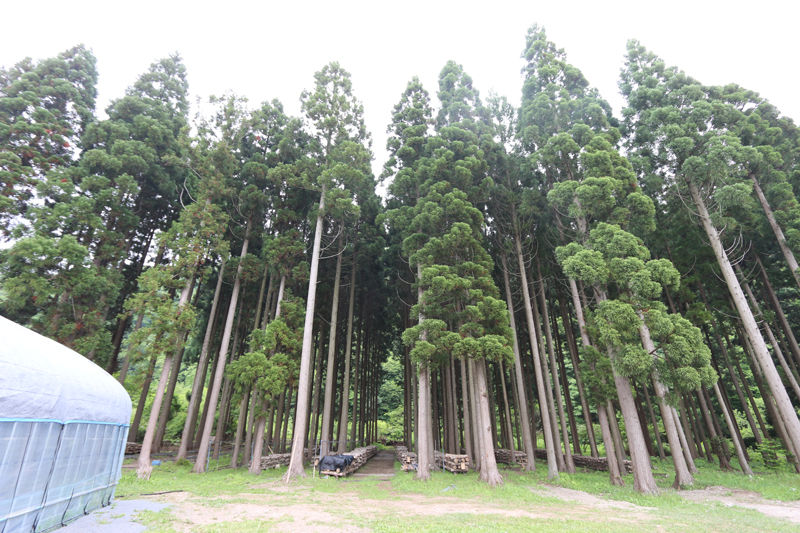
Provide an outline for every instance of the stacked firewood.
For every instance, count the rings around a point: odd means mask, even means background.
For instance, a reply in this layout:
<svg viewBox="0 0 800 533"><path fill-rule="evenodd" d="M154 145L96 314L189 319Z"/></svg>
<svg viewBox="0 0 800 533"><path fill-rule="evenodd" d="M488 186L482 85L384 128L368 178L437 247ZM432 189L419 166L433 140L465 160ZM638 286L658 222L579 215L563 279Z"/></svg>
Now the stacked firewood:
<svg viewBox="0 0 800 533"><path fill-rule="evenodd" d="M402 470L406 472L411 471L416 471L417 453L405 451L398 455L398 460L400 461Z"/></svg>
<svg viewBox="0 0 800 533"><path fill-rule="evenodd" d="M261 469L263 470L273 468L277 468L281 466L288 466L290 462L291 457L291 453L286 453L284 454L277 454L263 455L261 459Z"/></svg>
<svg viewBox="0 0 800 533"><path fill-rule="evenodd" d="M581 467L599 471L608 471L608 463L606 458L604 457L595 458L590 456L577 455L573 455L573 460L576 467ZM633 473L633 469L631 461L625 459L624 464L627 473Z"/></svg>
<svg viewBox="0 0 800 533"><path fill-rule="evenodd" d="M133 442L127 442L126 444L125 455L129 455L138 454L141 452L142 444Z"/></svg>
<svg viewBox="0 0 800 533"><path fill-rule="evenodd" d="M338 471L321 470L320 475L331 475L339 477L348 475L350 474L362 466L372 457L377 453L377 448L374 444L369 446L357 448L346 454L353 457L353 461L342 471L336 470Z"/></svg>
<svg viewBox="0 0 800 533"><path fill-rule="evenodd" d="M514 462L518 464L523 464L523 465L527 463L527 456L524 452L517 450L514 453L514 457L517 461L512 461L512 455L511 450L505 449L495 449L495 458L497 463L501 463L510 464Z"/></svg>
<svg viewBox="0 0 800 533"><path fill-rule="evenodd" d="M435 460L437 469L443 469L455 473L466 473L469 469L469 460L467 455L455 454L447 454L436 451L435 454Z"/></svg>
<svg viewBox="0 0 800 533"><path fill-rule="evenodd" d="M573 454L572 456L575 466L579 468L585 468L597 471L608 471L608 465L607 458L603 457L595 458L590 456L586 456ZM542 449L537 449L535 453L536 459L547 460L546 450ZM632 464L629 460L625 460L624 465L628 474L633 472Z"/></svg>
<svg viewBox="0 0 800 533"><path fill-rule="evenodd" d="M400 445L396 446L395 447L395 454L396 460L402 464L404 464L404 459L406 454L407 455L408 454L408 450L406 446Z"/></svg>

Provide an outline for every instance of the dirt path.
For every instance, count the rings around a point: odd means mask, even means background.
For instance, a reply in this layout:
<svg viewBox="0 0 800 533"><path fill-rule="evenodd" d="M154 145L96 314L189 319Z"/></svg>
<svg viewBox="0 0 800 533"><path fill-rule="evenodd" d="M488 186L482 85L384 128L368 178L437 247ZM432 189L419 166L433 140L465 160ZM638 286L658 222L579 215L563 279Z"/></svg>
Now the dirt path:
<svg viewBox="0 0 800 533"><path fill-rule="evenodd" d="M713 486L700 490L679 491L681 496L690 501L702 503L710 501L716 501L728 506L736 506L755 510L772 517L786 519L794 523L800 523L800 502L784 502L764 499L759 493L743 490L726 488L719 486Z"/></svg>
<svg viewBox="0 0 800 533"><path fill-rule="evenodd" d="M353 478L376 477L389 478L394 476L394 469L395 455L390 451L384 450L378 452L375 456L368 460L366 464L349 476Z"/></svg>
<svg viewBox="0 0 800 533"><path fill-rule="evenodd" d="M632 511L640 511L653 510L656 508L636 505L630 502L611 500L600 498L589 493L552 485L550 486L541 486L543 490L538 490L532 489L533 492L545 495L551 495L565 501L569 501L591 506L600 509L616 508L617 509L624 509Z"/></svg>
<svg viewBox="0 0 800 533"><path fill-rule="evenodd" d="M173 527L182 532L193 532L197 526L243 520L273 520L269 530L290 533L320 532L329 533L345 531L364 532L369 530L357 526L358 519L373 519L377 517L443 517L449 515L492 515L539 520L564 520L565 507L544 501L540 504L514 508L500 503L444 496L433 497L415 494L404 494L393 498L390 483L379 483L374 499L346 490L334 493L310 493L305 489L287 486L278 480L260 486L269 490L270 494L244 493L233 496L216 496L213 506L184 492L161 496L159 501L171 503L173 513L177 520ZM569 519L595 523L616 524L646 528L647 524L656 518L648 513L649 509L631 504L612 513L597 513L595 502L583 503L571 501L569 505ZM336 510L348 510L344 516Z"/></svg>

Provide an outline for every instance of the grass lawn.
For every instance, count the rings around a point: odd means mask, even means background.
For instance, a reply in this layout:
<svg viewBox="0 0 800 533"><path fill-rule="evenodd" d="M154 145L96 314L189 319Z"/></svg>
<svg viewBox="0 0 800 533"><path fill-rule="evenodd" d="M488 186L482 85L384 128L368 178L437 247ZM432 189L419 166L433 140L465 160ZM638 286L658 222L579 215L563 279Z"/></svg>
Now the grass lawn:
<svg viewBox="0 0 800 533"><path fill-rule="evenodd" d="M287 485L280 480L286 468L265 471L258 477L250 475L245 468L235 470L219 468L202 475L190 474L190 466L167 463L153 469L151 480L140 481L133 470L125 470L116 494L119 499L153 498L173 505L161 512L141 512L138 519L156 532L190 531L205 532L325 531L428 532L495 531L616 531L800 531L800 525L750 508L729 505L733 500L751 506L773 507L800 514L800 501L796 507L784 507L800 500L800 476L786 471L747 477L738 472L721 472L717 467L699 460L695 486L689 489L691 501L670 488L673 479L671 464L654 460L654 471L667 475L656 477L663 492L655 497L634 493L632 476L626 476L626 487L610 487L605 473L583 472L572 475L562 474L558 480L546 481L546 465L540 464L535 473L503 470L504 485L493 489L478 481L476 473L456 475L434 471L430 482L418 482L395 466L395 477L346 478L342 480L306 477ZM753 470L767 471L754 459ZM151 496L142 495L169 491L181 492Z"/></svg>

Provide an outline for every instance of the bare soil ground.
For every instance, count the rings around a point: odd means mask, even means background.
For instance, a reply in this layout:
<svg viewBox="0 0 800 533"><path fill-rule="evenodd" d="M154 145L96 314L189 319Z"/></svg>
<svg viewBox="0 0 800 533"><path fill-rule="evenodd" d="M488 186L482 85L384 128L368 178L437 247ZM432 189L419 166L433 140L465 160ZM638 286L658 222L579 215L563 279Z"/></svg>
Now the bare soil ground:
<svg viewBox="0 0 800 533"><path fill-rule="evenodd" d="M750 491L726 488L719 486L712 486L702 490L680 491L681 496L690 501L699 502L717 501L727 506L736 506L755 510L772 517L786 519L794 523L800 524L800 501L790 502L784 502L764 499L760 494Z"/></svg>
<svg viewBox="0 0 800 533"><path fill-rule="evenodd" d="M283 492L277 498L275 494L240 494L236 496L223 496L218 499L231 502L217 507L209 507L195 501L187 493L178 493L161 496L158 500L172 504L172 514L178 519L177 530L189 532L200 525L247 520L278 520L283 522L274 526L272 530L296 533L315 532L342 532L342 516L328 509L347 509L355 517L373 518L380 515L402 516L442 516L450 514L494 514L510 517L557 520L564 517L564 509L554 506L529 507L525 509L502 507L479 501L443 496L434 498L405 493L401 499L369 499L353 492L317 493L312 496L303 495L308 489L289 487L277 480L263 485L273 491ZM582 492L559 488L553 491L554 496L578 503L569 507L569 517L593 522L620 523L645 526L652 519L646 512L650 509L625 502L608 502ZM347 531L365 532L369 530L347 525ZM391 491L390 484L379 484L379 490ZM599 509L614 508L615 513L597 513Z"/></svg>
<svg viewBox="0 0 800 533"><path fill-rule="evenodd" d="M538 484L530 490L542 498L530 503L510 503L499 500L488 501L478 496L466 498L444 493L433 497L394 490L391 479L395 474L393 453L383 450L355 473L344 479L327 479L324 483L336 484L336 491L329 485L321 485L321 491L308 484L287 485L277 478L252 486L251 492L202 498L187 492L181 492L151 496L144 499L170 504L170 513L175 519L172 525L177 531L191 532L202 526L230 524L235 532L236 522L270 520L269 531L338 533L342 531L368 532L363 526L378 518L394 521L410 517L439 518L451 515L475 515L522 518L536 520L571 520L612 528L662 531L663 510L604 498L581 491L552 485ZM704 490L680 491L681 495L689 501L700 503L713 502L755 510L768 516L800 523L800 502L780 502L766 500L757 493L720 487L710 487ZM369 479L373 480L368 493L364 492L362 483Z"/></svg>

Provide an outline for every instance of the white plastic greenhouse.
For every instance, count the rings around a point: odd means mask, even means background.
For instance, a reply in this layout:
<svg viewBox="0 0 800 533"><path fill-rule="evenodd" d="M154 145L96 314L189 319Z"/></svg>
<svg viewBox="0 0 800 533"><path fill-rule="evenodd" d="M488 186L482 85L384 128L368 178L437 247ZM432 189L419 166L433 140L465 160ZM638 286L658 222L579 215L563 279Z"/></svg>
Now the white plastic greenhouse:
<svg viewBox="0 0 800 533"><path fill-rule="evenodd" d="M123 387L105 371L79 354L54 341L0 317L0 533L35 532L51 531L111 502L120 476L130 419L131 401Z"/></svg>

